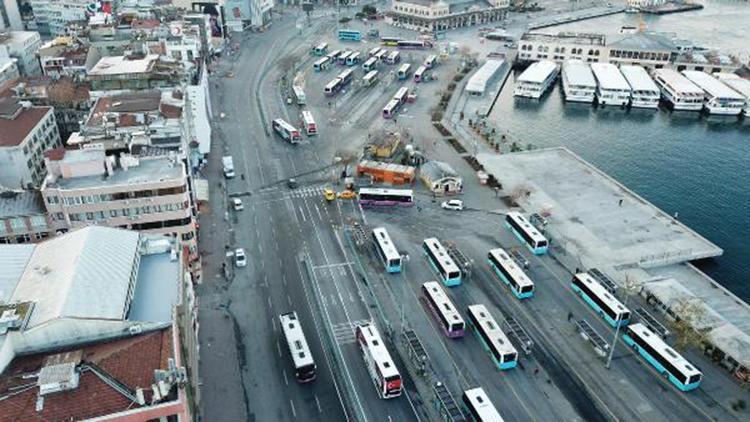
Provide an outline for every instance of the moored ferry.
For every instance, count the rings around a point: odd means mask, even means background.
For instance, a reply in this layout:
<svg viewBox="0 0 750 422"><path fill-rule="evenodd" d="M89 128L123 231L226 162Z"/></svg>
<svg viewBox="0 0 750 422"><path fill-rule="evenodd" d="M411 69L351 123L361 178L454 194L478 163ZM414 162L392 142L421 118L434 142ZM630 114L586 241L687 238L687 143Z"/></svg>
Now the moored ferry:
<svg viewBox="0 0 750 422"><path fill-rule="evenodd" d="M618 69L615 65L608 63L591 63L591 69L597 82L596 98L599 105L607 105L624 106L628 104L630 100L631 90L630 86Z"/></svg>
<svg viewBox="0 0 750 422"><path fill-rule="evenodd" d="M658 108L660 96L659 88L643 67L634 65L624 65L619 68L621 72L631 87L631 107L638 108Z"/></svg>
<svg viewBox="0 0 750 422"><path fill-rule="evenodd" d="M652 75L656 84L659 86L662 98L666 101L670 103L673 109L679 111L700 111L703 107L703 90L677 71L672 69L655 69Z"/></svg>
<svg viewBox="0 0 750 422"><path fill-rule="evenodd" d="M571 102L593 103L596 89L596 82L589 65L580 60L572 59L564 61L562 68L562 83L565 100Z"/></svg>
<svg viewBox="0 0 750 422"><path fill-rule="evenodd" d="M704 107L709 114L724 115L736 115L740 114L745 103L745 98L734 90L707 73L701 71L689 70L685 70L681 73L688 79L699 87L704 91Z"/></svg>
<svg viewBox="0 0 750 422"><path fill-rule="evenodd" d="M517 84L514 90L514 96L528 98L539 99L554 82L559 71L558 65L555 62L547 60L543 60L538 62L533 63L521 74L517 80Z"/></svg>

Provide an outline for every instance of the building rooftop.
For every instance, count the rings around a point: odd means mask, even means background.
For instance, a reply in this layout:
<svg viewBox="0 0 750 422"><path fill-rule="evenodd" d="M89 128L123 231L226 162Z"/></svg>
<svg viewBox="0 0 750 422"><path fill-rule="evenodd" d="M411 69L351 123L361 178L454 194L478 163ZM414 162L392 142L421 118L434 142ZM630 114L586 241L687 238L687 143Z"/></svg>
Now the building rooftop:
<svg viewBox="0 0 750 422"><path fill-rule="evenodd" d="M520 41L552 42L567 43L582 45L604 46L606 42L606 38L603 34L566 32L562 32L555 34L530 32L522 35Z"/></svg>
<svg viewBox="0 0 750 422"><path fill-rule="evenodd" d="M132 58L124 56L108 56L102 57L96 65L88 72L89 76L121 75L126 74L146 73L152 70L159 56L154 54L150 54L140 58Z"/></svg>
<svg viewBox="0 0 750 422"><path fill-rule="evenodd" d="M498 71L504 64L504 60L495 60L489 59L471 77L467 83L466 88L467 92L484 93L490 80L495 77Z"/></svg>
<svg viewBox="0 0 750 422"><path fill-rule="evenodd" d="M596 88L596 82L590 66L589 64L577 59L569 59L564 62L562 68L563 78L567 79L568 83L572 86L579 87L587 87Z"/></svg>
<svg viewBox="0 0 750 422"><path fill-rule="evenodd" d="M421 166L420 171L421 177L426 177L433 181L439 180L445 177L459 177L458 173L447 163L438 161L429 161Z"/></svg>
<svg viewBox="0 0 750 422"><path fill-rule="evenodd" d="M182 163L167 156L158 157L138 160L138 165L130 166L125 170L119 167L114 169L113 174L109 176L97 175L65 178L58 177L51 182L48 176L46 187L57 187L61 189L74 189L101 188L109 186L117 186L182 179L185 174ZM79 152L84 150L66 151L64 162L85 161L89 159L88 154Z"/></svg>
<svg viewBox="0 0 750 422"><path fill-rule="evenodd" d="M6 303L10 301L12 294L28 263L36 246L32 244L13 244L0 247L0 266L3 270L0 273L0 303Z"/></svg>
<svg viewBox="0 0 750 422"><path fill-rule="evenodd" d="M0 218L5 218L21 216L36 215L44 214L46 211L40 191L14 190L7 190L5 191L0 191Z"/></svg>
<svg viewBox="0 0 750 422"><path fill-rule="evenodd" d="M643 67L632 65L624 65L619 68L621 72L631 87L635 91L649 91L659 93L659 88Z"/></svg>
<svg viewBox="0 0 750 422"><path fill-rule="evenodd" d="M131 92L99 97L91 111L89 118L86 122L86 126L96 127L101 125L105 115L110 114L120 115L117 121L117 126L130 126L138 124L139 120L131 115L144 113L159 114L166 118L180 118L182 113L182 99L176 99L172 92L161 92L157 90L146 91Z"/></svg>
<svg viewBox="0 0 750 422"><path fill-rule="evenodd" d="M22 106L17 99L9 97L4 97L0 99L0 147L11 147L18 146L29 134L32 130L52 109L51 107Z"/></svg>
<svg viewBox="0 0 750 422"><path fill-rule="evenodd" d="M0 377L0 412L4 420L25 421L37 420L44 421L65 421L89 419L149 406L153 398L152 384L156 383L155 370L169 370L169 359L175 356L172 328L167 328L124 339L94 344L77 349L64 349L49 353L29 355L16 358ZM66 361L79 372L78 386L69 390L40 394L44 374L54 367L50 364L61 360ZM138 403L136 391L143 388L144 405ZM174 399L175 393L172 388L166 399ZM57 374L57 378L66 378L61 374Z"/></svg>
<svg viewBox="0 0 750 422"><path fill-rule="evenodd" d="M676 52L677 48L672 40L664 34L649 32L630 34L610 43L609 47L614 49L631 50L658 51Z"/></svg>
<svg viewBox="0 0 750 422"><path fill-rule="evenodd" d="M180 280L179 267L174 261L176 257L168 253L156 253L158 254L142 255L140 261L138 277L132 303L127 318L132 321L145 321L154 322L171 320L173 307L177 304L179 297L179 283L175 280ZM164 238L164 247L169 249L173 246Z"/></svg>
<svg viewBox="0 0 750 422"><path fill-rule="evenodd" d="M591 69L601 89L612 90L630 91L630 86L618 68L614 64L608 63L591 63Z"/></svg>

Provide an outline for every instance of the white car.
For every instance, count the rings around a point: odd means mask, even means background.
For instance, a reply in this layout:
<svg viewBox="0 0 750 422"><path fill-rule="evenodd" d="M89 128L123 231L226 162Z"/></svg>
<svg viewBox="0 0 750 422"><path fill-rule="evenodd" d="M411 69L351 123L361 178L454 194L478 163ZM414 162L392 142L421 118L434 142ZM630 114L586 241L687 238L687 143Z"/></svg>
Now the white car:
<svg viewBox="0 0 750 422"><path fill-rule="evenodd" d="M464 209L464 205L462 200L454 199L447 201L441 203L441 207L444 209L449 210L460 211Z"/></svg>
<svg viewBox="0 0 750 422"><path fill-rule="evenodd" d="M244 207L241 199L239 198L232 198L233 207L235 211L240 211L244 209Z"/></svg>
<svg viewBox="0 0 750 422"><path fill-rule="evenodd" d="M247 260L244 249L242 248L237 248L235 251L235 265L238 267L245 267L247 264Z"/></svg>

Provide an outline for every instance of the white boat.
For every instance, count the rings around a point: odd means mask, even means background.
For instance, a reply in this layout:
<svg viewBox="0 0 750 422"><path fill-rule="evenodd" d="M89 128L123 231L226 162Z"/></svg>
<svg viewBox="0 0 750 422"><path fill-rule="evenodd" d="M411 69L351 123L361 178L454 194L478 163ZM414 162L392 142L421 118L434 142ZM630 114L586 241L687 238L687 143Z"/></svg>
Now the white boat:
<svg viewBox="0 0 750 422"><path fill-rule="evenodd" d="M631 88L631 107L638 108L658 108L660 96L659 88L643 67L634 65L622 65L620 70Z"/></svg>
<svg viewBox="0 0 750 422"><path fill-rule="evenodd" d="M539 99L554 82L557 76L559 69L555 62L547 60L532 63L519 77L514 91L514 96Z"/></svg>
<svg viewBox="0 0 750 422"><path fill-rule="evenodd" d="M745 98L734 90L707 73L701 71L689 70L684 70L682 73L685 77L698 86L704 91L704 106L709 114L724 115L737 115L741 113L745 103Z"/></svg>
<svg viewBox="0 0 750 422"><path fill-rule="evenodd" d="M745 97L745 105L743 109L745 116L750 116L750 80L742 78L734 73L714 73L714 76L723 83L736 91Z"/></svg>
<svg viewBox="0 0 750 422"><path fill-rule="evenodd" d="M562 83L565 99L567 101L574 102L593 103L596 89L596 82L589 65L580 60L570 59L564 62L562 68Z"/></svg>
<svg viewBox="0 0 750 422"><path fill-rule="evenodd" d="M652 75L656 84L659 86L662 98L671 103L674 110L681 111L700 111L703 107L703 90L685 77L677 71L672 69L655 69Z"/></svg>
<svg viewBox="0 0 750 422"><path fill-rule="evenodd" d="M591 69L597 82L596 98L599 105L607 105L624 106L628 104L630 100L631 89L628 83L615 65L608 63L591 63Z"/></svg>

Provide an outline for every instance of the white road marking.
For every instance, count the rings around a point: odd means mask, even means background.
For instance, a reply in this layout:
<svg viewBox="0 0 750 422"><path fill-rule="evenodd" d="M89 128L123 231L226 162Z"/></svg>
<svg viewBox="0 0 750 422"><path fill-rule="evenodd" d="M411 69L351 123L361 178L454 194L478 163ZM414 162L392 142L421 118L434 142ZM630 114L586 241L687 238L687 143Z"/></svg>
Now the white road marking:
<svg viewBox="0 0 750 422"><path fill-rule="evenodd" d="M315 208L317 212L319 219L320 220L322 221L323 220L322 215L319 208L317 204L315 204Z"/></svg>
<svg viewBox="0 0 750 422"><path fill-rule="evenodd" d="M292 305L292 301L289 295L287 295L287 299L290 306L291 307Z"/></svg>
<svg viewBox="0 0 750 422"><path fill-rule="evenodd" d="M286 369L284 369L283 371L284 381L285 379L285 383L288 387L289 383L288 378L286 371Z"/></svg>
<svg viewBox="0 0 750 422"><path fill-rule="evenodd" d="M317 395L314 395L315 400L317 408L318 408L319 413L322 413L322 409Z"/></svg>
<svg viewBox="0 0 750 422"><path fill-rule="evenodd" d="M277 340L276 344L277 346L277 350L279 357L282 357L282 352L280 344L278 340Z"/></svg>
<svg viewBox="0 0 750 422"><path fill-rule="evenodd" d="M268 298L267 296L267 301L269 309L270 310L272 310L272 305L270 295Z"/></svg>
<svg viewBox="0 0 750 422"><path fill-rule="evenodd" d="M275 323L275 318L273 317L271 318L273 331L276 332L277 330Z"/></svg>
<svg viewBox="0 0 750 422"><path fill-rule="evenodd" d="M295 407L293 403L292 399L289 400L291 408L294 418L296 418L296 412Z"/></svg>
<svg viewBox="0 0 750 422"><path fill-rule="evenodd" d="M302 208L303 207L299 206L299 210L303 220L303 222L306 222L306 218Z"/></svg>
<svg viewBox="0 0 750 422"><path fill-rule="evenodd" d="M320 269L328 269L345 266L349 266L352 265L352 262L342 262L344 263L331 264L323 265L313 266L313 269L317 270Z"/></svg>

